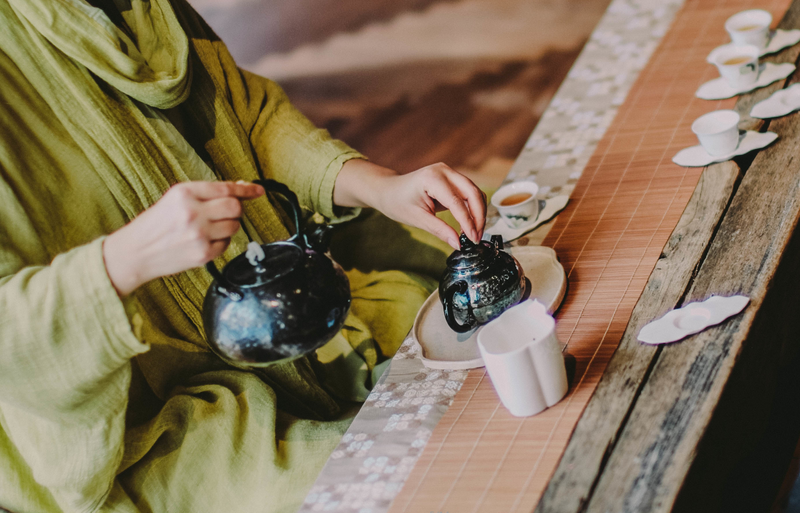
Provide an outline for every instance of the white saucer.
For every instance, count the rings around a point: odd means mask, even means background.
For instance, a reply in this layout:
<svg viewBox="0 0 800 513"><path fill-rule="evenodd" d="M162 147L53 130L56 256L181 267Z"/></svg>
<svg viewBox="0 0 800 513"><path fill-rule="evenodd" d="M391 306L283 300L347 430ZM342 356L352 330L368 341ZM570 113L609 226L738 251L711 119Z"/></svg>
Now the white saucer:
<svg viewBox="0 0 800 513"><path fill-rule="evenodd" d="M768 85L775 81L788 77L795 69L795 65L787 63L779 64L765 63L760 65L761 69L758 80L753 84L744 87L739 89L735 89L729 85L725 79L721 77L717 78L703 84L695 93L698 98L709 100L716 100L730 98L739 94L745 93Z"/></svg>
<svg viewBox="0 0 800 513"><path fill-rule="evenodd" d="M704 330L709 327L720 323L732 316L742 311L749 302L749 298L741 295L727 297L713 296L702 302L693 302L679 309L671 310L662 317L645 325L637 337L639 341L649 344L660 344L678 341L688 336Z"/></svg>
<svg viewBox="0 0 800 513"><path fill-rule="evenodd" d="M742 136L740 133L740 140L736 150L728 154L715 156L708 153L703 147L699 145L686 148L680 151L673 157L672 161L677 164L684 167L703 167L715 162L722 162L730 159L736 156L743 155L751 151L765 147L777 139L778 135L773 132L768 132L762 133L754 131L746 131Z"/></svg>
<svg viewBox="0 0 800 513"><path fill-rule="evenodd" d="M564 209L568 202L569 197L565 195L561 195L545 200L540 200L540 211L537 218L517 228L510 228L501 217L496 223L490 227L485 228L483 239L490 240L491 235L502 235L504 242L509 242L518 238L553 218L559 212Z"/></svg>
<svg viewBox="0 0 800 513"><path fill-rule="evenodd" d="M759 56L762 57L769 54L775 53L783 49L794 45L800 41L800 30L796 29L788 30L777 29L773 34L767 47L760 52ZM735 46L732 42L715 48L711 51L707 57L707 62L712 63L716 52Z"/></svg>
<svg viewBox="0 0 800 513"><path fill-rule="evenodd" d="M477 343L477 335L482 326L466 333L456 333L447 325L437 290L425 301L417 315L410 334L422 349L421 361L429 368L452 370L477 368L484 366ZM567 281L563 268L557 259L555 251L548 247L538 246L513 247L510 252L521 264L531 285L530 300L536 299L545 305L548 313L554 313L565 296Z"/></svg>
<svg viewBox="0 0 800 513"><path fill-rule="evenodd" d="M750 113L751 117L764 119L784 116L800 108L800 84L794 84L788 88L777 91L768 98L754 105Z"/></svg>

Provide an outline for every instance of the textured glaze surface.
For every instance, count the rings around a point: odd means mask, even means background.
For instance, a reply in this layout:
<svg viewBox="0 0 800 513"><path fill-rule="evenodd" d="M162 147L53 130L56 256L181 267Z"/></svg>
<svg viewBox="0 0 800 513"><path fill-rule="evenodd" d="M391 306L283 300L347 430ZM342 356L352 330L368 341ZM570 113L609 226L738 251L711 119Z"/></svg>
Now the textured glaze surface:
<svg viewBox="0 0 800 513"><path fill-rule="evenodd" d="M266 366L279 361L292 359L310 353L328 342L342 327L349 310L351 299L349 281L344 272L325 252L324 243L324 229L308 237L302 232L288 240L262 245L251 243L252 249L232 259L220 273L211 261L206 267L215 278L204 299L203 318L207 342L212 350L228 363L246 367ZM300 209L295 194L282 184L270 180L258 181L267 191L278 192L287 198L292 207L296 226L301 226Z"/></svg>
<svg viewBox="0 0 800 513"><path fill-rule="evenodd" d="M237 302L229 298L215 280L206 296L204 307L204 323L209 346L223 359L234 364L254 366L266 365L281 360L294 358L311 352L329 341L342 327L350 306L349 281L341 268L325 255L306 249L299 265L286 274L261 286L236 288L243 298ZM239 255L230 265L245 255Z"/></svg>
<svg viewBox="0 0 800 513"><path fill-rule="evenodd" d="M484 241L474 244L462 233L461 240L461 250L454 252L448 259L448 265L439 284L439 293L449 325L456 331L465 331L490 321L521 300L525 291L525 276L523 268L516 259L502 250L502 242L493 238L492 242ZM454 326L447 314L448 308L452 310L453 316L458 324Z"/></svg>

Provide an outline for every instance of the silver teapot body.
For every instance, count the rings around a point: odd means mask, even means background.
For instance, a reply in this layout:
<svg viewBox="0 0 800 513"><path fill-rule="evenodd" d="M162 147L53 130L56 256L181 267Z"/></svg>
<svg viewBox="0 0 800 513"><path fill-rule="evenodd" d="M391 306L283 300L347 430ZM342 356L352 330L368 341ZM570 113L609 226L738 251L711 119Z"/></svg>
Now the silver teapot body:
<svg viewBox="0 0 800 513"><path fill-rule="evenodd" d="M261 367L296 358L311 353L326 343L341 330L350 307L351 297L348 279L341 267L328 256L324 232L317 238L302 231L300 227L300 208L295 195L285 185L269 180L258 181L267 191L278 192L287 198L291 204L298 233L288 240L261 245L251 241L248 251L234 258L220 272L211 261L205 266L214 279L206 295L203 307L204 330L209 347L226 362L238 367Z"/></svg>
<svg viewBox="0 0 800 513"><path fill-rule="evenodd" d="M492 241L471 242L463 233L460 238L461 249L453 253L448 259L448 265L440 281L439 292L446 320L451 329L460 333L466 332L490 321L521 300L527 292L525 273L519 262L511 255L503 250L502 237L493 235Z"/></svg>

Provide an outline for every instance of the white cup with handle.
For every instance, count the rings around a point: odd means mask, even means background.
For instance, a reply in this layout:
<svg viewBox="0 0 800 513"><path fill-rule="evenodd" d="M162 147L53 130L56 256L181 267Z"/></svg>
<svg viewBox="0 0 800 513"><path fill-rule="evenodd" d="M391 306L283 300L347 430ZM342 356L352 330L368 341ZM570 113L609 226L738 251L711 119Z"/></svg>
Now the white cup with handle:
<svg viewBox="0 0 800 513"><path fill-rule="evenodd" d="M536 300L529 299L507 310L497 318L485 325L478 335L478 346L488 373L501 401L512 415L520 417L534 415L559 402L569 390L564 359L555 330L555 321L546 311L545 306Z"/></svg>
<svg viewBox="0 0 800 513"><path fill-rule="evenodd" d="M751 86L757 82L760 70L759 65L759 50L756 46L750 45L742 46L731 46L721 49L714 54L713 61L720 74L733 89L740 90Z"/></svg>

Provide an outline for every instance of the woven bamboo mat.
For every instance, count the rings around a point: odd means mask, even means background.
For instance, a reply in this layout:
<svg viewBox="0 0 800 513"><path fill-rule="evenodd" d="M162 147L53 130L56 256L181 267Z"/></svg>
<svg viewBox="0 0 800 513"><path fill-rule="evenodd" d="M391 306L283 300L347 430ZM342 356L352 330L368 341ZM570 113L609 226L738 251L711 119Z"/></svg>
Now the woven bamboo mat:
<svg viewBox="0 0 800 513"><path fill-rule="evenodd" d="M697 184L702 168L682 168L670 162L676 151L698 143L689 126L700 114L734 105L735 99L714 102L695 99L694 92L703 83L718 76L715 68L704 61L712 48L729 41L723 27L725 19L738 11L757 7L771 11L776 24L788 7L789 0L688 0L626 99L579 180L567 209L562 213L542 245L554 247L569 276L569 289L564 303L557 314L557 334L578 363L569 394L562 402L538 415L522 419L512 417L500 403L483 368L472 371L436 429L389 513L414 512L532 512L561 456L572 431L621 338L632 311L661 252Z"/></svg>

